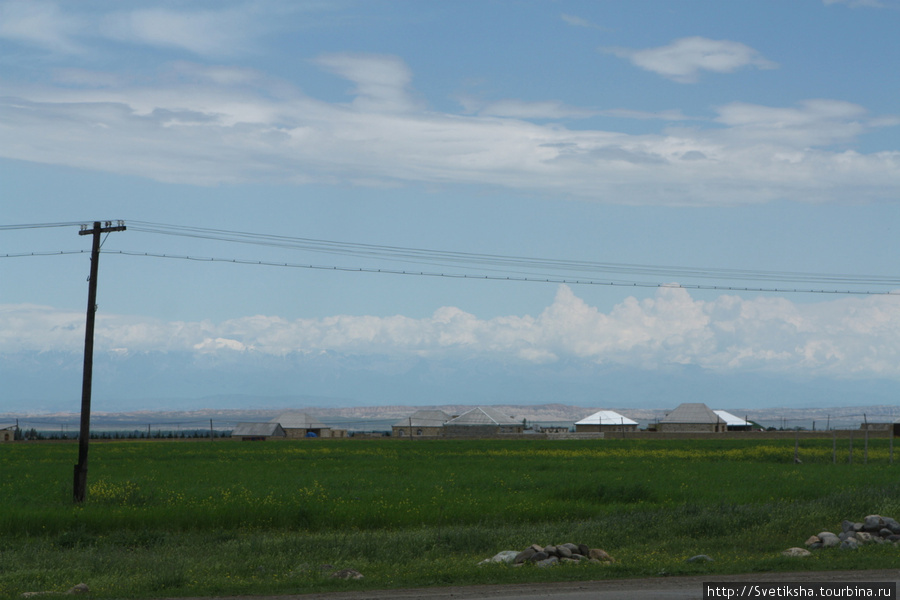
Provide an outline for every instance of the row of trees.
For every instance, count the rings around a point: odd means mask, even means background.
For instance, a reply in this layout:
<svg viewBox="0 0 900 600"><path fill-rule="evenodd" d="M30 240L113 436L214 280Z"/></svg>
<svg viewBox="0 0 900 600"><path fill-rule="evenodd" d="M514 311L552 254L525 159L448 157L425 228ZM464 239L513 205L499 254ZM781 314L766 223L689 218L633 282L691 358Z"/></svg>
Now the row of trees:
<svg viewBox="0 0 900 600"><path fill-rule="evenodd" d="M220 431L204 429L196 429L192 430L170 431L159 430L151 432L142 430L122 431L105 431L91 432L90 438L100 440L133 439L193 439L230 437L232 431ZM14 440L71 440L78 439L78 432L53 432L39 431L34 428L22 429L16 428Z"/></svg>

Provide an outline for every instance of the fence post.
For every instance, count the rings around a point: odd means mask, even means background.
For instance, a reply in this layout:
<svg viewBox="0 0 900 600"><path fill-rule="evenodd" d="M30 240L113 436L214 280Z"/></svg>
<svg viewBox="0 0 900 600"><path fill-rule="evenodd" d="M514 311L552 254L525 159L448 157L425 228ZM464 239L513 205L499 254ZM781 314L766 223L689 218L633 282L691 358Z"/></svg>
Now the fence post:
<svg viewBox="0 0 900 600"><path fill-rule="evenodd" d="M868 454L868 449L869 435L868 430L867 428L865 432L864 443L864 464L867 464Z"/></svg>
<svg viewBox="0 0 900 600"><path fill-rule="evenodd" d="M869 431L866 414L864 412L864 464L867 464L868 453L868 449Z"/></svg>

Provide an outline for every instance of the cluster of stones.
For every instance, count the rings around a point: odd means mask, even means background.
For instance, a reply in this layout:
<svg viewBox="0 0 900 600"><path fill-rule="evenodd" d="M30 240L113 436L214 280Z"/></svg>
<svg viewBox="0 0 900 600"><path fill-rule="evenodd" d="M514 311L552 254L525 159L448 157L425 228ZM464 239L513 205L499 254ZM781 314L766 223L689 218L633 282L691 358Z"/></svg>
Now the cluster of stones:
<svg viewBox="0 0 900 600"><path fill-rule="evenodd" d="M810 550L832 547L848 550L855 550L861 545L873 543L900 543L900 523L893 518L876 515L865 516L864 522L856 522L845 520L841 523L842 532L838 534L826 531L810 537L805 544Z"/></svg>
<svg viewBox="0 0 900 600"><path fill-rule="evenodd" d="M483 560L480 564L501 563L510 564L514 566L521 566L527 564L533 564L539 567L547 567L559 564L574 564L583 563L606 564L616 562L613 558L603 550L598 548L591 548L583 544L566 543L553 546L542 546L536 543L521 551L510 550L501 552L491 558Z"/></svg>
<svg viewBox="0 0 900 600"><path fill-rule="evenodd" d="M351 579L363 579L364 575L360 572L351 568L347 568L336 571L334 566L330 564L319 565L318 570L323 573L330 573L330 578Z"/></svg>
<svg viewBox="0 0 900 600"><path fill-rule="evenodd" d="M21 597L26 598L31 598L41 596L70 595L81 594L86 594L90 592L89 587L84 583L79 583L65 592L46 591L30 592L25 592L21 594Z"/></svg>

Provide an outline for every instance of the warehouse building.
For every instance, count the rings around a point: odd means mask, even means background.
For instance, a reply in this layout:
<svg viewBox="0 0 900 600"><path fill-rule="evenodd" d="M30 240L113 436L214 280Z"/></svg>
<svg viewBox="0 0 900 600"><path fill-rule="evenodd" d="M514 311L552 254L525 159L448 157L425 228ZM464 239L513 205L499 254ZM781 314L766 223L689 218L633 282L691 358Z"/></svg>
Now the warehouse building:
<svg viewBox="0 0 900 600"><path fill-rule="evenodd" d="M723 410L714 410L713 412L726 422L727 431L751 431L752 427L752 423L745 419L743 419Z"/></svg>
<svg viewBox="0 0 900 600"><path fill-rule="evenodd" d="M638 426L637 422L614 411L606 410L601 410L576 422L575 427L576 433L592 433L636 431Z"/></svg>
<svg viewBox="0 0 900 600"><path fill-rule="evenodd" d="M15 433L17 429L17 425L13 424L5 425L0 423L0 442L10 442L15 440Z"/></svg>
<svg viewBox="0 0 900 600"><path fill-rule="evenodd" d="M689 433L707 432L711 433L728 431L726 421L702 403L683 403L660 420L657 427L658 432Z"/></svg>
<svg viewBox="0 0 900 600"><path fill-rule="evenodd" d="M451 415L441 410L417 410L409 416L396 422L392 427L392 436L397 437L428 437L432 438L437 437L443 437L444 433L444 424L451 420Z"/></svg>
<svg viewBox="0 0 900 600"><path fill-rule="evenodd" d="M279 423L284 430L288 439L346 437L346 430L333 429L307 414L303 412L287 412L271 420L270 423Z"/></svg>
<svg viewBox="0 0 900 600"><path fill-rule="evenodd" d="M231 438L237 438L243 441L264 441L270 439L285 439L286 435L285 430L277 423L238 423L232 431Z"/></svg>
<svg viewBox="0 0 900 600"><path fill-rule="evenodd" d="M524 424L492 407L476 407L448 421L444 426L444 436L449 437L487 437L495 435L512 434L521 434L524 429Z"/></svg>

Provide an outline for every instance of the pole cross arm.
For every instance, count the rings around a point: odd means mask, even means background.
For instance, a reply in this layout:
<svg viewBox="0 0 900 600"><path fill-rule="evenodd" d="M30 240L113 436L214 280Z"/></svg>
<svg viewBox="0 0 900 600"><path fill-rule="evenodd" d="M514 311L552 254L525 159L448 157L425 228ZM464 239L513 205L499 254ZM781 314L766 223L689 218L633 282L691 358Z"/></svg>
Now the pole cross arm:
<svg viewBox="0 0 900 600"><path fill-rule="evenodd" d="M94 222L93 226L86 225L82 225L78 235L92 235L97 232L101 233L125 231L126 227L123 220L118 220L116 221L108 221L102 222L98 221Z"/></svg>

